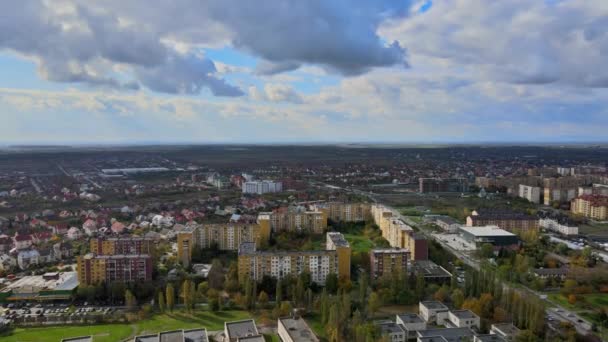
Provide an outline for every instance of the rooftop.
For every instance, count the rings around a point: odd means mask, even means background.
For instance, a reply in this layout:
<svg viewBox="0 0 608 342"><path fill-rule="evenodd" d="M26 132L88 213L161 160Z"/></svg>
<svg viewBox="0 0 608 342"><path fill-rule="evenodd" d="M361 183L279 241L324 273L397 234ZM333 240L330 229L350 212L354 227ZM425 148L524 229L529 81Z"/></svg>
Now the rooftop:
<svg viewBox="0 0 608 342"><path fill-rule="evenodd" d="M519 334L520 330L511 323L496 323L498 324L493 324L491 327L492 330L496 330L506 335L513 336Z"/></svg>
<svg viewBox="0 0 608 342"><path fill-rule="evenodd" d="M137 336L134 340L134 342L208 342L208 338L206 329L202 328L197 329L181 330L159 332L161 333L147 335Z"/></svg>
<svg viewBox="0 0 608 342"><path fill-rule="evenodd" d="M249 319L247 320L229 322L225 322L225 329L227 333L229 338L240 338L244 337L257 335L259 334L254 319Z"/></svg>
<svg viewBox="0 0 608 342"><path fill-rule="evenodd" d="M42 291L57 290L73 290L79 285L77 274L77 272L61 272L61 273L32 276L25 276L7 285L1 292L7 292L11 291L14 293L33 293Z"/></svg>
<svg viewBox="0 0 608 342"><path fill-rule="evenodd" d="M516 235L512 233L505 230L501 229L496 226L468 227L464 226L459 228L460 230L475 236L480 237L493 236L491 237L498 236L511 236L515 237Z"/></svg>
<svg viewBox="0 0 608 342"><path fill-rule="evenodd" d="M481 342L505 342L505 339L498 335L494 334L479 334L481 335L476 335L476 336L475 340Z"/></svg>
<svg viewBox="0 0 608 342"><path fill-rule="evenodd" d="M328 231L327 236L333 242L336 247L348 247L350 246L348 242L345 238L344 235L338 232L329 232Z"/></svg>
<svg viewBox="0 0 608 342"><path fill-rule="evenodd" d="M407 249L403 248L384 248L380 249L374 249L370 252L373 254L386 254L405 253L409 253L411 252Z"/></svg>
<svg viewBox="0 0 608 342"><path fill-rule="evenodd" d="M444 304L438 301L423 301L419 304L424 306L428 309L435 310L449 310L448 307Z"/></svg>
<svg viewBox="0 0 608 342"><path fill-rule="evenodd" d="M455 310L451 311L451 314L461 319L479 318L478 316L471 311L469 310Z"/></svg>
<svg viewBox="0 0 608 342"><path fill-rule="evenodd" d="M382 335L386 334L399 333L405 333L405 332L402 326L391 321L379 321L374 323L380 330Z"/></svg>
<svg viewBox="0 0 608 342"><path fill-rule="evenodd" d="M417 260L411 263L411 269L414 273L418 274L422 274L426 278L449 278L453 275L444 268L429 260Z"/></svg>
<svg viewBox="0 0 608 342"><path fill-rule="evenodd" d="M467 328L439 328L435 329L430 329L418 331L418 337L442 337L449 342L457 342L466 340L470 340L474 335L471 329Z"/></svg>
<svg viewBox="0 0 608 342"><path fill-rule="evenodd" d="M242 337L238 339L238 342L265 342L265 338L261 335L258 334L258 335Z"/></svg>
<svg viewBox="0 0 608 342"><path fill-rule="evenodd" d="M294 342L317 342L319 341L304 319L300 318L293 318L290 317L286 318L279 318L279 322L284 326L287 332L291 338Z"/></svg>
<svg viewBox="0 0 608 342"><path fill-rule="evenodd" d="M407 313L403 314L397 315L403 323L423 323L424 321L418 314L412 313Z"/></svg>
<svg viewBox="0 0 608 342"><path fill-rule="evenodd" d="M81 337L77 337L73 338L62 339L61 342L92 342L93 340L91 336L85 336Z"/></svg>

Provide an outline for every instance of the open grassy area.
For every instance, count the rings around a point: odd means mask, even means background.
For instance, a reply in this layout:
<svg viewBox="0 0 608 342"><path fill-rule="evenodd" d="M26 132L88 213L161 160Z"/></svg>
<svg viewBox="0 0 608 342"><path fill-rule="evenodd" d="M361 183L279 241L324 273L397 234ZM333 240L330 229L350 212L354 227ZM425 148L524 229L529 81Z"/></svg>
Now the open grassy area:
<svg viewBox="0 0 608 342"><path fill-rule="evenodd" d="M608 308L608 294L597 293L595 294L580 295L577 300L574 304L570 304L567 299L567 298L560 294L549 294L548 296L550 300L570 310L577 311L577 312L594 309L600 308Z"/></svg>
<svg viewBox="0 0 608 342"><path fill-rule="evenodd" d="M367 236L361 235L357 235L346 233L344 236L348 242L349 242L353 252L366 252L370 250L376 246Z"/></svg>
<svg viewBox="0 0 608 342"><path fill-rule="evenodd" d="M608 224L604 224L595 223L591 224L581 225L579 228L579 233L582 235L590 235L600 237L608 237Z"/></svg>
<svg viewBox="0 0 608 342"><path fill-rule="evenodd" d="M8 336L1 336L0 340L12 342L57 342L64 338L92 335L95 342L111 342L120 341L138 335L170 330L205 327L209 331L220 330L224 329L224 322L246 319L252 317L248 311L223 311L214 313L209 311L198 311L192 314L178 312L155 315L151 318L130 324L106 324L86 326L59 326L39 328L17 328Z"/></svg>

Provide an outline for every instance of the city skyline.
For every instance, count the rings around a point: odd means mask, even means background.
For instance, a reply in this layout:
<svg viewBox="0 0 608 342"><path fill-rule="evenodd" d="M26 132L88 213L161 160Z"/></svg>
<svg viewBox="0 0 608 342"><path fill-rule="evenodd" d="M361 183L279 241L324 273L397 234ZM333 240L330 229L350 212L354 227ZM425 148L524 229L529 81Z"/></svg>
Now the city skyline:
<svg viewBox="0 0 608 342"><path fill-rule="evenodd" d="M79 0L33 1L0 4L0 11L13 14L0 19L0 145L26 144L269 143L506 143L604 143L608 117L608 72L603 66L608 53L608 8L603 1L514 1L494 3L475 1L359 1L311 2L271 1L249 4L214 1L180 1L166 5L144 6L138 1L93 3Z"/></svg>

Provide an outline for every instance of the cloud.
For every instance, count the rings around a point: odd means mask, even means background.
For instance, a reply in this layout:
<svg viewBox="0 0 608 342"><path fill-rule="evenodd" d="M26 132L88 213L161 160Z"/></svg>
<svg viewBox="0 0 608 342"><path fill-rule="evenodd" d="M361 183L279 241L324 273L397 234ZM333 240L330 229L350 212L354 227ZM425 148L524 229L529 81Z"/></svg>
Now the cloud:
<svg viewBox="0 0 608 342"><path fill-rule="evenodd" d="M406 45L410 54L448 60L456 65L474 68L479 76L487 80L524 84L537 84L542 85L552 83L586 87L608 87L608 70L604 66L608 53L608 8L603 0L550 2L545 0L532 2L524 0L490 2L478 0L462 0L458 1L438 0L425 12L411 17L407 20L388 20L381 28L381 34L389 39L395 39Z"/></svg>
<svg viewBox="0 0 608 342"><path fill-rule="evenodd" d="M302 96L294 89L290 86L285 84L266 84L262 92L256 87L250 87L249 93L251 98L257 101L282 102L286 102L294 104L302 104L304 101Z"/></svg>
<svg viewBox="0 0 608 342"><path fill-rule="evenodd" d="M160 28L153 23L137 22L128 17L105 8L90 6L88 2L61 0L50 2L39 0L25 0L18 3L0 2L0 13L12 13L0 20L0 49L10 49L37 61L40 75L49 81L72 83L78 83L122 89L138 89L141 84L154 91L173 93L197 94L206 87L216 96L241 96L243 92L218 77L212 61L191 51L184 53L163 42Z"/></svg>

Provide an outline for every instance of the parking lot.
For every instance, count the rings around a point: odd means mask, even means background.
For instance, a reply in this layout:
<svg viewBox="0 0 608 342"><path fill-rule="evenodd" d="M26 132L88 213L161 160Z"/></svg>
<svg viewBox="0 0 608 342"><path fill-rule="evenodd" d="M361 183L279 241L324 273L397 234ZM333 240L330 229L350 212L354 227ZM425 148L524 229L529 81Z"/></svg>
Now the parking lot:
<svg viewBox="0 0 608 342"><path fill-rule="evenodd" d="M17 324L26 324L31 323L46 324L78 322L103 320L121 315L123 310L115 307L89 306L76 307L65 304L56 305L52 304L16 303L11 303L3 307L1 315L5 319Z"/></svg>

